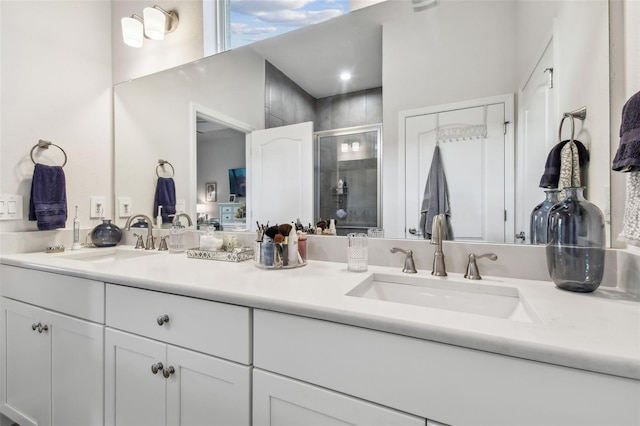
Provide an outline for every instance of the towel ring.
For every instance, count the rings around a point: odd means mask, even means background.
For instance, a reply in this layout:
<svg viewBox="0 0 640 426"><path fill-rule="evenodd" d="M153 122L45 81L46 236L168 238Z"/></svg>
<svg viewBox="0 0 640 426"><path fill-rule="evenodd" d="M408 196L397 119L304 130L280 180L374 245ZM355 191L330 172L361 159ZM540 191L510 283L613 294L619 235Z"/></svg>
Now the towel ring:
<svg viewBox="0 0 640 426"><path fill-rule="evenodd" d="M171 163L165 160L160 159L159 161L158 159L158 165L156 168L156 174L159 178L160 177L159 173L159 169L162 168L164 169L165 164L168 164L172 171L170 178L175 176L175 170Z"/></svg>
<svg viewBox="0 0 640 426"><path fill-rule="evenodd" d="M562 140L562 130L564 121L568 116L571 121L571 136L570 140L572 143L575 139L575 119L585 120L587 111L586 105L576 110L568 112L565 112L560 123L559 132L559 142L563 141Z"/></svg>
<svg viewBox="0 0 640 426"><path fill-rule="evenodd" d="M37 144L33 146L30 152L30 157L33 163L37 164L33 156L34 151L39 148L46 149L50 148L48 147L50 146L54 146L61 150L64 156L64 161L61 167L65 166L67 162L67 155L65 151L59 146L49 141L44 140L40 139Z"/></svg>

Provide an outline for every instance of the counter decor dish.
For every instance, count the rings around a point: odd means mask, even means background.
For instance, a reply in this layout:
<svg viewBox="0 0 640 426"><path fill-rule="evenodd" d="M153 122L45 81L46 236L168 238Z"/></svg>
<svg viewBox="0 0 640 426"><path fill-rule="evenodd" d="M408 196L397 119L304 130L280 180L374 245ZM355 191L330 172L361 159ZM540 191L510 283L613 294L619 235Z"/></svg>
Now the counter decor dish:
<svg viewBox="0 0 640 426"><path fill-rule="evenodd" d="M238 248L231 251L217 250L209 250L197 248L192 248L187 250L187 257L191 258L232 262L241 262L254 258L254 253L253 249L245 247L246 248Z"/></svg>

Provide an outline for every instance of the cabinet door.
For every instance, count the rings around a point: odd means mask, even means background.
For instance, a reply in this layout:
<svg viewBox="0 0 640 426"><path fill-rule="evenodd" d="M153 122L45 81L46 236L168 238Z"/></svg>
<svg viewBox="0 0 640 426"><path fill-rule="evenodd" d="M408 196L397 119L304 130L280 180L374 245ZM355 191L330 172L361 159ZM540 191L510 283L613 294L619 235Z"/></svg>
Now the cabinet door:
<svg viewBox="0 0 640 426"><path fill-rule="evenodd" d="M131 425L139 426L148 425L157 426L166 424L166 382L161 369L154 374L151 368L159 362L165 365L165 345L158 342L107 328L105 332L105 425Z"/></svg>
<svg viewBox="0 0 640 426"><path fill-rule="evenodd" d="M426 422L424 419L341 394L266 372L258 369L254 369L253 376L253 425L285 426L312 425L327 426L360 425L364 426L383 425L387 426L396 425L407 425L424 426Z"/></svg>
<svg viewBox="0 0 640 426"><path fill-rule="evenodd" d="M0 308L2 315L2 335L0 339L1 355L3 359L0 363L1 387L1 412L23 426L47 425L51 424L50 419L51 408L50 399L50 333L42 327L46 326L44 310L5 298L0 298Z"/></svg>
<svg viewBox="0 0 640 426"><path fill-rule="evenodd" d="M47 311L47 322L51 339L51 424L55 426L74 426L99 425L103 424L104 363L103 346L104 326Z"/></svg>
<svg viewBox="0 0 640 426"><path fill-rule="evenodd" d="M241 425L250 425L251 409L250 382L251 368L246 366L169 345L167 349L167 368L173 367L174 372L167 380L167 424L174 425L218 425L222 426Z"/></svg>

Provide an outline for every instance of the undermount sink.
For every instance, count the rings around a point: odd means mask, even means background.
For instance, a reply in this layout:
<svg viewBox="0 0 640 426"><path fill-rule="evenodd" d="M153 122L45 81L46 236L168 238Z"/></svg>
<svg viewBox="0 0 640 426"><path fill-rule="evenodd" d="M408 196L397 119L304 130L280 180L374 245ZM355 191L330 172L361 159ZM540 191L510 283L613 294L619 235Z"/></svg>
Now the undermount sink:
<svg viewBox="0 0 640 426"><path fill-rule="evenodd" d="M95 263L105 263L134 258L158 254L159 252L155 250L144 250L119 247L113 247L107 248L84 249L80 252L74 253L64 254L60 257L67 259Z"/></svg>
<svg viewBox="0 0 640 426"><path fill-rule="evenodd" d="M517 288L485 284L460 282L445 278L409 276L402 276L374 273L347 293L347 296L366 298L395 303L406 304L486 316L525 322L539 322L538 318L527 305L521 296Z"/></svg>

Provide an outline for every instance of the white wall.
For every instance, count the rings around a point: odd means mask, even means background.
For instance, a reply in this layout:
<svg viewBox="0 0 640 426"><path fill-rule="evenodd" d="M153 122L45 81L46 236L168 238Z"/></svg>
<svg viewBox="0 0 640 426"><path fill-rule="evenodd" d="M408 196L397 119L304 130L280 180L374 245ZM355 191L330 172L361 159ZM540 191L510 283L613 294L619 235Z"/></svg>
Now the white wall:
<svg viewBox="0 0 640 426"><path fill-rule="evenodd" d="M110 1L0 1L1 78L0 85L1 106L0 125L0 192L23 195L25 219L21 221L1 221L0 228L2 235L2 251L13 244L11 238L28 238L28 233L6 234L11 231L36 231L36 222L28 222L28 205L33 168L29 152L39 139L47 139L64 148L69 158L65 170L69 218L66 227L72 229L74 206L78 205L83 228L91 228L99 222L88 218L90 195L104 195L107 199L107 214L112 212L113 173L111 110L111 44ZM50 156L51 164L61 164L61 153L49 148L45 156ZM62 231L38 231L38 238L47 233L47 240L53 242Z"/></svg>
<svg viewBox="0 0 640 426"><path fill-rule="evenodd" d="M113 83L119 83L197 60L203 58L203 9L201 0L161 1L123 0L112 0L111 5L111 29L113 33L112 53L113 57ZM142 17L144 8L157 5L168 11L174 11L178 14L179 20L178 26L175 31L167 35L164 40L160 41L145 39L141 48L134 48L124 44L121 31L121 18L136 14Z"/></svg>
<svg viewBox="0 0 640 426"><path fill-rule="evenodd" d="M245 146L246 135L233 129L225 129L204 134L198 137L197 154L197 203L206 205L206 213L211 217L219 218L218 202L228 202L230 192L228 169L246 167ZM205 191L205 183L217 182L217 202L206 202Z"/></svg>

